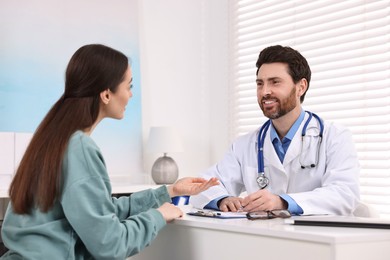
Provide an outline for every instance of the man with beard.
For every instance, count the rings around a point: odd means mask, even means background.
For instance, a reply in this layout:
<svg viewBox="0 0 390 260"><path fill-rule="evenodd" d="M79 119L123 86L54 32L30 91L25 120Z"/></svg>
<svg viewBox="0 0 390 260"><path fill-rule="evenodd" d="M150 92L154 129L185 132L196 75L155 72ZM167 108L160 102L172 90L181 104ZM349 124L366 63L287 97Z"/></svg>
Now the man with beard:
<svg viewBox="0 0 390 260"><path fill-rule="evenodd" d="M202 177L207 178L216 177L221 181L219 185L190 198L190 202L194 207L214 209L225 211L244 211L248 212L261 211L272 211L278 209L286 209L295 215L306 214L318 214L351 215L359 200L359 164L351 133L345 128L323 120L315 114L304 110L301 105L308 89L311 77L311 70L305 58L297 51L291 48L278 45L266 48L261 52L256 64L257 70L257 96L259 105L264 115L270 119L255 131L238 138L220 162L203 173Z"/></svg>

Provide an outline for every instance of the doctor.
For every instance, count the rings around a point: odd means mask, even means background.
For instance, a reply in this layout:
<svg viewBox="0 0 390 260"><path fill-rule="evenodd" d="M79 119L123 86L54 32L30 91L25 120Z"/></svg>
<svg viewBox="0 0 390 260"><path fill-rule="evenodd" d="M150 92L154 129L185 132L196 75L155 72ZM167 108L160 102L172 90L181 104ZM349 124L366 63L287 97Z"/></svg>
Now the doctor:
<svg viewBox="0 0 390 260"><path fill-rule="evenodd" d="M207 178L216 177L220 180L220 185L212 187L196 196L191 197L190 202L194 207L217 209L224 211L255 211L260 210L287 209L293 214L322 214L351 215L359 199L359 167L357 155L350 132L346 128L326 122L315 114L304 110L301 105L308 89L311 77L311 70L305 58L297 51L291 48L277 45L266 48L260 54L256 64L257 68L257 93L258 103L264 115L270 119L255 131L240 137L232 144L230 149L219 163L207 170L201 177ZM239 197L242 192L247 192L247 197Z"/></svg>

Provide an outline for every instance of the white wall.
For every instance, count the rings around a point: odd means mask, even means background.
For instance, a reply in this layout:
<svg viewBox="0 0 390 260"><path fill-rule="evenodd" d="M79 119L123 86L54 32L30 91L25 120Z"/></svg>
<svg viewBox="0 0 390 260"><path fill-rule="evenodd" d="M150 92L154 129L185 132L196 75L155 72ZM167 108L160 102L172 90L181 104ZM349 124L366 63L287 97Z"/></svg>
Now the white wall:
<svg viewBox="0 0 390 260"><path fill-rule="evenodd" d="M140 48L142 100L143 139L146 144L150 126L174 126L180 134L183 140L184 152L171 154L178 164L180 177L193 175L197 175L220 159L229 145L228 136L228 42L228 0L209 1L205 0L191 0L187 1L175 0L155 1L148 0L139 2ZM144 152L145 171L149 173L154 160L161 155Z"/></svg>
<svg viewBox="0 0 390 260"><path fill-rule="evenodd" d="M15 172L19 165L25 151L32 137L32 133L26 133L4 132L0 132L0 198L4 198L8 196L8 189L13 177ZM0 201L0 219L1 221L4 211L6 205Z"/></svg>
<svg viewBox="0 0 390 260"><path fill-rule="evenodd" d="M141 86L141 90L135 87L134 95L141 94L142 126L143 143L145 143L151 126L174 126L181 135L185 152L170 155L178 162L180 176L196 175L219 160L228 147L228 49L228 0L140 0L130 5L123 1L109 7L101 0L92 8L88 8L88 18L78 17L79 24L76 31L85 30L90 33L79 35L69 34L75 23L74 17L69 20L67 15L55 18L52 14L64 9L68 12L76 2L72 1L67 4L61 3L61 9L56 5L48 5L46 0L40 0L34 9L24 6L29 1L25 0L11 5L9 0L0 6L8 8L10 19L20 18L15 11L26 12L37 19L33 21L42 25L45 30L58 27L57 33L61 35L74 35L67 41L51 39L51 49L66 46L66 51L55 54L57 62L59 53L64 53L66 63L74 49L85 43L102 42L121 50L133 58L134 66L140 64L141 81L139 85L136 73L135 84ZM134 125L122 122L107 121L94 133L94 137L102 149L111 175L131 174L131 180L138 182L145 180L144 176L137 176L141 167L128 166L130 160L140 161L139 156L128 156L127 153L118 152L118 144L113 142L103 134L98 134L105 125L114 125L121 129ZM47 83L48 86L58 86L59 89L48 104L52 104L61 92L64 65L62 61L55 74L60 84ZM134 34L131 24L138 20L140 59L136 58L137 44L130 41L128 35ZM144 172L150 173L151 165L159 155L143 152ZM12 46L11 36L21 31L9 22L4 31L8 41L2 43ZM120 14L118 19L100 20L95 14L96 9L108 15ZM124 138L119 138L121 145L126 143L127 151L139 150L140 145L123 142ZM99 27L102 22L106 26L102 30L86 30L85 26ZM17 41L20 50L29 51L23 41ZM46 59L37 59L44 64L52 64ZM134 131L128 131L130 136L140 137ZM126 118L134 120L135 114L129 114ZM107 150L107 144L112 144L112 150ZM37 37L37 43L46 39ZM80 13L86 9L79 7ZM15 129L15 124L9 124ZM128 159L123 159L124 153ZM132 112L134 107L127 110ZM134 103L134 99L129 105ZM0 18L5 19L4 15Z"/></svg>
<svg viewBox="0 0 390 260"><path fill-rule="evenodd" d="M108 1L104 0L62 0L58 1L46 0L0 0L0 132L34 132L37 127L50 108L58 99L64 91L64 73L68 62L74 52L83 45L94 43L102 43L119 50L133 59L134 93L140 93L138 30L138 2L125 0ZM104 119L95 130L92 136L102 150L108 170L110 176L123 176L127 180L134 182L142 182L142 176L138 176L143 169L141 106L141 97L135 94L128 105L123 120ZM4 176L0 176L0 186L5 183ZM0 172L3 167L0 163Z"/></svg>

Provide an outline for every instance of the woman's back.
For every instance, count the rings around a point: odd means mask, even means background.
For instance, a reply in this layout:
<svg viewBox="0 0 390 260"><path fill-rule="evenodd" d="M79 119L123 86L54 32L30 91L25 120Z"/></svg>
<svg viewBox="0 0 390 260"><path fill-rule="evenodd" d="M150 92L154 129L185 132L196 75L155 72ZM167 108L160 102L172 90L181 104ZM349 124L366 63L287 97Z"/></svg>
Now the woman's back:
<svg viewBox="0 0 390 260"><path fill-rule="evenodd" d="M154 208L133 217L128 221L121 221L129 217L130 211L121 212L120 208L129 209L130 199L115 200L111 199L111 186L100 151L91 138L78 130L71 138L65 154L63 165L63 191L61 197L48 212L43 213L39 209L35 209L28 215L13 214L11 203L4 219L3 239L10 250L4 255L4 259L17 259L16 255L28 259L89 259L93 254L93 258L124 259L127 255L135 253L146 246L161 228L165 225L165 220ZM138 224L142 223L146 229L139 229ZM163 197L164 201L170 200L168 196ZM145 204L151 200L145 197ZM134 205L135 210L138 205Z"/></svg>

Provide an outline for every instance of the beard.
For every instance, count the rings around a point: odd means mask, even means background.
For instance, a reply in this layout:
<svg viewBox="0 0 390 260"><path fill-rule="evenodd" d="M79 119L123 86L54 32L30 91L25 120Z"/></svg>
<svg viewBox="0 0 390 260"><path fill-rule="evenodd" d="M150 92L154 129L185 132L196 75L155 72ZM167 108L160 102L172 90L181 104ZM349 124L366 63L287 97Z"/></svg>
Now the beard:
<svg viewBox="0 0 390 260"><path fill-rule="evenodd" d="M265 96L258 102L260 107L263 112L264 116L265 116L270 119L277 119L285 115L294 109L297 105L296 96L295 98L296 92L296 88L294 87L291 91L288 97L282 100L273 97L269 95L270 96ZM271 109L265 109L262 102L266 100L274 100L277 102L273 108Z"/></svg>

